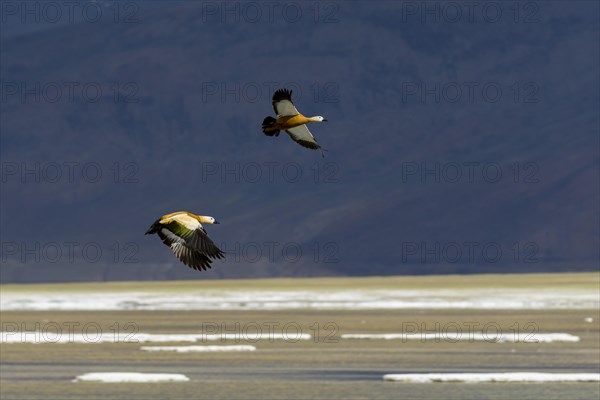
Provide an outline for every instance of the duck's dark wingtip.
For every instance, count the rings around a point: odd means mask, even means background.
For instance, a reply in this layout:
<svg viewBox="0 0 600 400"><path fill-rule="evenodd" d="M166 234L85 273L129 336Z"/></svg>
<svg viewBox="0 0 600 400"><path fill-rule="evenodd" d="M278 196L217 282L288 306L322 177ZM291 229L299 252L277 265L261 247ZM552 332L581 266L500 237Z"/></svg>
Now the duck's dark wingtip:
<svg viewBox="0 0 600 400"><path fill-rule="evenodd" d="M153 234L158 232L161 226L160 223L160 219L159 219L155 221L151 226L145 233L145 235L148 235Z"/></svg>
<svg viewBox="0 0 600 400"><path fill-rule="evenodd" d="M275 91L273 95L273 102L277 102L283 100L287 100L291 101L292 95L292 90L290 90L286 88L280 88Z"/></svg>

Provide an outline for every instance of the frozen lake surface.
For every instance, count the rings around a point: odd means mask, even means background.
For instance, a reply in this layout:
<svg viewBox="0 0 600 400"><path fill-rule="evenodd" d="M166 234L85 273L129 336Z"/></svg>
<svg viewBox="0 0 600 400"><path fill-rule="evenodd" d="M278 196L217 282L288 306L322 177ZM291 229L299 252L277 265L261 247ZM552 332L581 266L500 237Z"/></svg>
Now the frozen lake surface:
<svg viewBox="0 0 600 400"><path fill-rule="evenodd" d="M538 289L534 292L528 289L484 289L396 290L380 290L376 289L327 291L311 290L289 290L285 291L269 290L236 290L230 291L208 290L179 293L151 293L147 292L119 293L106 292L84 293L7 293L0 295L0 309L7 311L44 310L104 310L108 311L125 310L276 310L299 309L334 310L417 309L509 309L530 310L553 309L592 309L600 307L600 297L597 291L583 289L573 290Z"/></svg>

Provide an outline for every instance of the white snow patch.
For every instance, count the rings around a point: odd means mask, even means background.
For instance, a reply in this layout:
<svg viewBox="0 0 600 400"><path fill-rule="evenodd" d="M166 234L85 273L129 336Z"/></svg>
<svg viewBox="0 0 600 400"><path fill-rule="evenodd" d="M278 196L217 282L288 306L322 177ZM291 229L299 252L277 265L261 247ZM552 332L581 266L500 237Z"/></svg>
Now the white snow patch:
<svg viewBox="0 0 600 400"><path fill-rule="evenodd" d="M458 382L473 383L500 382L596 382L600 381L600 374L592 373L549 373L527 372L511 372L509 373L438 373L416 374L386 374L383 378L384 381L394 381L414 383Z"/></svg>
<svg viewBox="0 0 600 400"><path fill-rule="evenodd" d="M219 341L234 340L238 341L243 340L247 341L270 340L281 340L293 342L300 340L309 340L313 337L310 334L291 331L293 332L288 333L266 332L244 332L224 334L200 334L198 341Z"/></svg>
<svg viewBox="0 0 600 400"><path fill-rule="evenodd" d="M140 350L153 352L162 351L171 351L180 353L195 352L242 352L255 351L257 347L248 345L234 345L230 346L143 346Z"/></svg>
<svg viewBox="0 0 600 400"><path fill-rule="evenodd" d="M65 331L59 333L46 331L22 331L16 332L4 331L0 333L0 343L5 344L21 344L25 343L42 344L49 344L54 343L58 344L71 343L91 344L96 343L141 343L164 342L196 342L219 341L242 341L255 342L261 340L282 340L291 342L295 342L301 340L309 340L313 337L308 333L292 332L288 334L272 332L245 332L222 334L209 334L205 333L189 334L163 334L131 333L127 334L107 333L78 334Z"/></svg>
<svg viewBox="0 0 600 400"><path fill-rule="evenodd" d="M443 333L399 333L377 334L342 334L341 339L364 339L387 340L412 340L456 342L457 341L481 341L501 343L508 342L542 343L561 342L580 342L580 337L565 333L550 333L546 334L530 333L525 334L521 333L506 334L492 333L485 334L474 332L445 332Z"/></svg>
<svg viewBox="0 0 600 400"><path fill-rule="evenodd" d="M181 382L190 381L187 376L180 374L169 374L147 373L117 372L104 372L100 373L89 373L77 376L72 382L82 382L86 381L91 382L104 382L108 383L127 382L139 382L143 383L156 382Z"/></svg>
<svg viewBox="0 0 600 400"><path fill-rule="evenodd" d="M584 321L588 323L591 323L595 320L593 318L589 317L585 318Z"/></svg>
<svg viewBox="0 0 600 400"><path fill-rule="evenodd" d="M21 331L17 332L11 331L4 331L0 333L0 343L5 344L21 344L25 343L42 344L47 344L54 343L58 344L71 343L112 343L123 342L136 343L133 334L102 333L78 334L79 333L40 331Z"/></svg>
<svg viewBox="0 0 600 400"><path fill-rule="evenodd" d="M382 290L378 289L344 290L236 291L206 290L190 291L177 294L137 292L127 293L102 292L84 293L3 293L0 297L0 309L8 311L18 310L229 310L329 309L351 309L355 310L386 309L588 309L600 309L600 300L597 293L592 290L520 289L462 289Z"/></svg>

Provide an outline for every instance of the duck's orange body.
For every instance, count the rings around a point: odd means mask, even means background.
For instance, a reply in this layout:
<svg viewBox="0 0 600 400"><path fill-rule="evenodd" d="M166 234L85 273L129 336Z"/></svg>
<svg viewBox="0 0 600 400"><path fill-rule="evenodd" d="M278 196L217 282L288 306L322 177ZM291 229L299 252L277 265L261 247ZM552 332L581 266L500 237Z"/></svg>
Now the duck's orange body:
<svg viewBox="0 0 600 400"><path fill-rule="evenodd" d="M276 120L274 124L267 129L273 131L280 130L285 130L312 122L311 118L308 118L303 115L299 113L295 115L289 116L279 116Z"/></svg>

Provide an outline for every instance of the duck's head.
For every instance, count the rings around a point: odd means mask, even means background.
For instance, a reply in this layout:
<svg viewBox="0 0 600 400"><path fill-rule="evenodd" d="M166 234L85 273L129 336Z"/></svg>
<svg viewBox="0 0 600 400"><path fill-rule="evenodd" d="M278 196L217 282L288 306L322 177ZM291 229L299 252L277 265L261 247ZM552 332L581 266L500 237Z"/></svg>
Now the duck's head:
<svg viewBox="0 0 600 400"><path fill-rule="evenodd" d="M214 217L208 216L201 216L200 218L200 222L202 223L209 224L220 224Z"/></svg>

